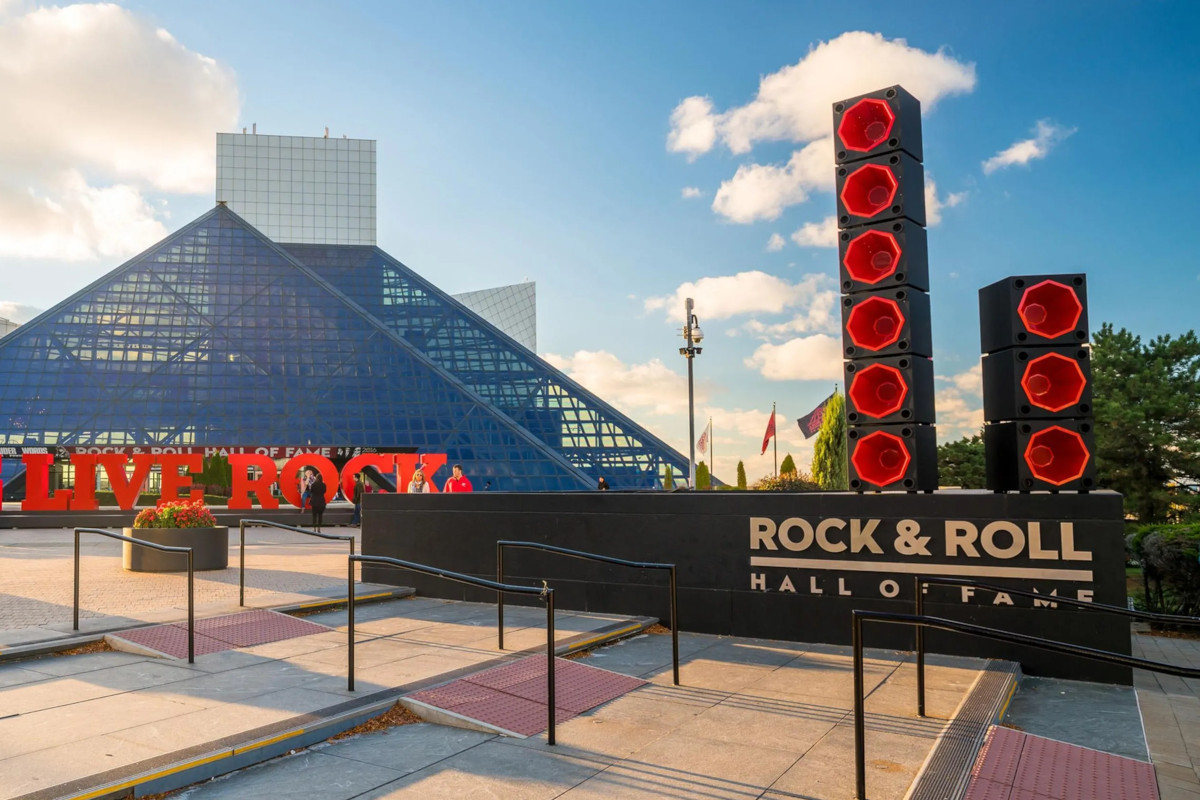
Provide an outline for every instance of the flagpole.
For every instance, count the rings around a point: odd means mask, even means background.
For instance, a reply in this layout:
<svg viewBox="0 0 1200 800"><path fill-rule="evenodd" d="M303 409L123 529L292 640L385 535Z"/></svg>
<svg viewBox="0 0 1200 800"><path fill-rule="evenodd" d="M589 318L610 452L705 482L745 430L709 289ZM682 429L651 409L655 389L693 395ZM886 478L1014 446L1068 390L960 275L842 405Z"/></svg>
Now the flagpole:
<svg viewBox="0 0 1200 800"><path fill-rule="evenodd" d="M778 439L777 430L777 426L775 422L776 408L776 404L774 401L771 420L773 428L776 428L773 432L774 459L775 465L775 477L779 476L778 466L777 443Z"/></svg>

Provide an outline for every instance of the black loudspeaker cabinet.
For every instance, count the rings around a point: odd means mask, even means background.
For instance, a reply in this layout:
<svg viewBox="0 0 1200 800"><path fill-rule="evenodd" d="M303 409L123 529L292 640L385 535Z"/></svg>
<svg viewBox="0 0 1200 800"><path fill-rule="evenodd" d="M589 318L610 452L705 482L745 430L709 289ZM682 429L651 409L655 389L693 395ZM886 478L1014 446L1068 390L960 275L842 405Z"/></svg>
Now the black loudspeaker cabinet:
<svg viewBox="0 0 1200 800"><path fill-rule="evenodd" d="M932 344L929 296L925 292L905 287L843 295L842 300L843 357L850 359L908 354L928 357L932 355Z"/></svg>
<svg viewBox="0 0 1200 800"><path fill-rule="evenodd" d="M859 160L893 150L903 150L919 161L923 160L921 114L920 102L900 86L892 86L833 103L833 129L835 133L835 159L838 164Z"/></svg>
<svg viewBox="0 0 1200 800"><path fill-rule="evenodd" d="M1096 487L1095 446L1092 420L1024 420L992 423L984 426L984 435L987 489L994 491L1088 491Z"/></svg>
<svg viewBox="0 0 1200 800"><path fill-rule="evenodd" d="M904 285L927 291L929 287L927 236L924 228L906 219L901 218L882 223L843 230L839 233L839 268L841 291L845 293L883 289Z"/></svg>
<svg viewBox="0 0 1200 800"><path fill-rule="evenodd" d="M936 432L934 426L911 424L901 425L849 426L847 431L849 488L855 492L878 491L918 491L931 492L937 489L938 482Z"/></svg>
<svg viewBox="0 0 1200 800"><path fill-rule="evenodd" d="M1025 346L1078 345L1088 341L1088 325L1086 279L1085 274L1016 275L979 289L981 352L986 354L1010 347Z"/></svg>
<svg viewBox="0 0 1200 800"><path fill-rule="evenodd" d="M1089 348L1081 346L1063 347L1010 348L984 356L982 362L984 417L987 422L1024 419L1089 418L1092 414L1092 378Z"/></svg>
<svg viewBox="0 0 1200 800"><path fill-rule="evenodd" d="M900 150L891 153L836 167L836 188L839 229L882 222L896 218L906 218L923 227L926 223L923 168L920 162Z"/></svg>
<svg viewBox="0 0 1200 800"><path fill-rule="evenodd" d="M852 425L870 425L896 423L915 423L932 425L935 421L933 361L926 357L904 355L891 357L855 359L844 363L847 422Z"/></svg>

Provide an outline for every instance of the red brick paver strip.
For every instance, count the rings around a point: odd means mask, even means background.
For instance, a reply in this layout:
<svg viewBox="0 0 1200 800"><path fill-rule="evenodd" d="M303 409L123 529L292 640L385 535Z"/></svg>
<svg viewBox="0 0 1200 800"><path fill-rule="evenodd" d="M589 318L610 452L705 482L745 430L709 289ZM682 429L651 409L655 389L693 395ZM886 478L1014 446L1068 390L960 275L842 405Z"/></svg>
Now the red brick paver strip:
<svg viewBox="0 0 1200 800"><path fill-rule="evenodd" d="M1152 764L1035 736L1007 728L992 727L974 768L965 800L994 800L1001 797L1016 800L1157 800L1159 796L1154 769Z"/></svg>
<svg viewBox="0 0 1200 800"><path fill-rule="evenodd" d="M195 622L195 656L203 655L330 631L328 627L268 610L257 610L242 613L199 620ZM188 653L188 625L184 622L144 627L122 632L118 637L175 658L186 658Z"/></svg>
<svg viewBox="0 0 1200 800"><path fill-rule="evenodd" d="M531 736L546 730L547 716L546 656L537 655L495 668L431 689L408 695L412 699L522 736ZM561 722L610 701L647 683L639 679L563 659L555 659L555 720Z"/></svg>

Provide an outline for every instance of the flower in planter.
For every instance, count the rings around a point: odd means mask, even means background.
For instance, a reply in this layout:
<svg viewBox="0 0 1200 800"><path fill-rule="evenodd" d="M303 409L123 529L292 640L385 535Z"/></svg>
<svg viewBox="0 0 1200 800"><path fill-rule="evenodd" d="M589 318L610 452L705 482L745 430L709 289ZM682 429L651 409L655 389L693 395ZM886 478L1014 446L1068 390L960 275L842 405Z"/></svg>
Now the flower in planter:
<svg viewBox="0 0 1200 800"><path fill-rule="evenodd" d="M136 515L133 528L198 528L215 527L217 523L216 519L201 499L193 502L181 501L159 502L156 507L144 509Z"/></svg>

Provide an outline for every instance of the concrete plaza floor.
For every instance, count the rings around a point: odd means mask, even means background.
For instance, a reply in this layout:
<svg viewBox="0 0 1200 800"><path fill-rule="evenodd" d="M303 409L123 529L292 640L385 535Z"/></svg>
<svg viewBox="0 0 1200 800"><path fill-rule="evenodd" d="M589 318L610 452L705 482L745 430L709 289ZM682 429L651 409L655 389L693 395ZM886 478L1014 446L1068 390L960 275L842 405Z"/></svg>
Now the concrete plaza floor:
<svg viewBox="0 0 1200 800"><path fill-rule="evenodd" d="M850 797L853 785L848 649L684 634L682 687L670 686L669 636L647 636L596 651L584 663L647 678L651 684L559 726L559 746L421 723L314 747L185 791L192 796L351 797L436 796L571 797ZM183 749L273 726L278 730L346 701L344 611L311 616L333 632L199 657L196 664L114 652L0 663L0 798L16 797L73 781L114 774L120 766L168 760ZM1038 723L1022 717L1026 730L1071 741L1072 726L1099 734L1081 744L1137 756L1137 737L1105 737L1105 726L1133 727L1131 697L1136 700L1164 800L1200 800L1200 683L1137 672L1135 689L1029 682L1014 707L1054 707ZM361 608L358 657L359 694L429 684L497 661L493 608L418 598ZM71 634L71 530L0 530L0 657L17 646L68 639ZM912 703L913 668L905 655L872 650L868 665L868 785L871 797L902 797L942 728L938 719L916 719ZM345 545L258 527L248 532L247 606L268 607L345 596ZM83 538L82 629L95 632L186 617L185 580L181 575L130 574L121 569L120 542ZM931 675L931 713L949 717L980 665L950 659ZM237 570L196 574L198 617L237 611ZM1134 634L1134 655L1200 668L1200 641ZM509 647L530 647L543 639L544 612L510 607ZM560 613L560 638L612 624L611 617Z"/></svg>

